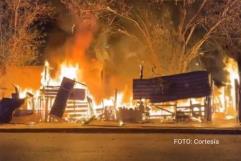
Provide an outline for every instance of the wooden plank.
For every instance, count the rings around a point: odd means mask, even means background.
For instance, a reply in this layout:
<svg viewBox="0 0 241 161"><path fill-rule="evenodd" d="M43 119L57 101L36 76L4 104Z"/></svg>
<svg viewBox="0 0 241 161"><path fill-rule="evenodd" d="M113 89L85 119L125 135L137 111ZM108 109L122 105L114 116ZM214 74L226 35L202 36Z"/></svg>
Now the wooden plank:
<svg viewBox="0 0 241 161"><path fill-rule="evenodd" d="M68 78L63 78L62 82L61 83L61 87L60 87L55 99L54 103L51 109L50 114L58 117L62 118L62 117L64 113L67 102L68 99L70 95L75 83L74 80L72 80Z"/></svg>
<svg viewBox="0 0 241 161"><path fill-rule="evenodd" d="M87 90L83 89L74 88L71 92L69 98L69 100L84 100L86 96L86 91ZM44 91L44 95L48 97L49 96L54 96L54 97L56 96L59 89L46 89L41 91Z"/></svg>
<svg viewBox="0 0 241 161"><path fill-rule="evenodd" d="M75 89L77 88L73 89L70 95L69 100L84 100L86 96L86 90L84 89Z"/></svg>

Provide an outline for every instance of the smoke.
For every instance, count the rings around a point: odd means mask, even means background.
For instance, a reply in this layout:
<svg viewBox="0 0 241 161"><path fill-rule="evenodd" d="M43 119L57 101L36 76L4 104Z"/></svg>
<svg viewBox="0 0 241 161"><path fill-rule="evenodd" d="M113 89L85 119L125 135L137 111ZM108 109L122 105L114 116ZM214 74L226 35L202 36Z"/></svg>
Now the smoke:
<svg viewBox="0 0 241 161"><path fill-rule="evenodd" d="M90 91L98 102L104 98L108 98L114 95L115 91L124 92L124 100L128 101L131 95L132 83L132 79L139 77L139 67L140 63L146 64L145 65L144 75L146 76L151 69L145 67L149 65L148 59L142 55L146 55L145 50L143 45L124 35L119 33L111 34L106 31L107 26L105 26L98 21L94 15L85 16L85 20L75 18L67 13L63 13L64 8L57 6L60 12L54 27L50 33L49 37L48 46L45 53L47 59L54 70L51 73L52 77L58 76L61 63L72 64L78 64L81 75L79 76L79 80L87 85ZM143 62L144 59L148 60Z"/></svg>
<svg viewBox="0 0 241 161"><path fill-rule="evenodd" d="M80 81L86 83L90 91L98 101L100 99L98 98L103 98L102 75L102 69L103 64L94 57L92 57L88 49L89 49L93 40L93 36L95 32L96 26L96 21L93 16L87 20L79 24L73 32L74 36L72 40L70 40L71 44L70 42L66 47L65 60L68 63L74 64L78 64L80 68L81 76Z"/></svg>
<svg viewBox="0 0 241 161"><path fill-rule="evenodd" d="M79 77L79 81L86 83L90 91L97 101L114 95L116 89L117 90L124 92L125 100L128 101L131 95L132 83L132 78L138 78L139 74L139 65L144 64L144 77L150 77L155 76L158 74L169 74L167 69L161 68L162 72L156 71L154 69L150 59L150 55L142 41L144 39L137 32L134 26L119 18L117 24L121 23L132 34L138 38L136 39L125 33L109 31L107 26L99 22L94 15L89 15L82 20L78 19L63 12L63 8L60 9L60 15L56 24L58 27L65 35L61 36L50 36L54 38L53 42L62 42L49 50L48 49L46 54L51 65L56 69L53 75L58 74L59 65L63 63L72 64L78 64L80 68L81 74ZM176 45L173 39L168 38L174 35L167 35L168 41L165 39L161 40L161 35L157 35L155 40L159 42L156 49L156 53L162 66L174 68L176 64L170 64L170 60L177 58L178 51L173 50L172 44ZM201 62L204 64L204 68L211 72L215 81L216 85L222 85L226 78L227 73L224 72L223 56L211 53L212 57L210 58L208 54L201 58ZM162 20L165 22L172 22L170 16L170 11L163 11L164 16L157 16L157 18L152 17L150 22L159 20L159 17L166 17L167 20ZM167 29L169 23L165 23ZM194 68L192 65L192 71Z"/></svg>
<svg viewBox="0 0 241 161"><path fill-rule="evenodd" d="M54 47L50 50L46 50L50 64L54 69L52 73L51 73L53 78L59 74L60 65L64 63L64 64L69 65L74 65L78 64L80 73L78 81L85 83L97 102L100 102L103 98L107 98L114 95L115 90L128 91L127 96L130 96L131 82L129 78L127 83L126 77L121 76L120 71L121 65L125 60L119 57L120 58L114 58L116 61L109 60L103 56L103 51L99 50L101 48L95 46L93 49L93 44L96 45L94 41L94 37L97 32L97 26L95 17L91 15L83 21L71 25L73 26L71 35L69 35L64 43L59 47ZM124 74L129 72L124 70ZM128 89L125 85L128 84ZM121 61L117 64L118 60ZM115 48L110 50L116 50Z"/></svg>

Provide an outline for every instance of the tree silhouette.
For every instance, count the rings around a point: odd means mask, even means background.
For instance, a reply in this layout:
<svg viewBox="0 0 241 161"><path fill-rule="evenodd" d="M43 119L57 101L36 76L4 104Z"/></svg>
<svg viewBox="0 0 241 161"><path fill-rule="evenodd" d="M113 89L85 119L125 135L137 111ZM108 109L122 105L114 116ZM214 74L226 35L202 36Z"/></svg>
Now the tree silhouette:
<svg viewBox="0 0 241 161"><path fill-rule="evenodd" d="M49 4L43 1L39 0L34 1L28 0L2 0L0 3L0 46L0 63L2 67L6 67L8 65L24 65L30 62L35 59L36 55L39 46L42 42L42 37L45 36L41 34L40 30L36 24L40 21L52 15L53 11L49 5Z"/></svg>

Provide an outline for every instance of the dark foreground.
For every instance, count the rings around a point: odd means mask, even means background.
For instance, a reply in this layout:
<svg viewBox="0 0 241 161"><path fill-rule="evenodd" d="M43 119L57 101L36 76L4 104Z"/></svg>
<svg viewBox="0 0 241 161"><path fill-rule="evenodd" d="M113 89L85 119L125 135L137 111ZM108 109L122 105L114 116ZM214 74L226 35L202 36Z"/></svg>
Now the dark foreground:
<svg viewBox="0 0 241 161"><path fill-rule="evenodd" d="M241 161L241 135L227 135L183 134L150 134L136 133L114 134L108 133L104 134L98 133L99 134L89 133L74 133L76 134L68 133L0 133L0 161L190 161L237 161ZM174 139L180 139L186 138L193 140L214 139L219 140L219 144L215 145L202 145L198 144L186 145L185 144L179 145L173 143Z"/></svg>

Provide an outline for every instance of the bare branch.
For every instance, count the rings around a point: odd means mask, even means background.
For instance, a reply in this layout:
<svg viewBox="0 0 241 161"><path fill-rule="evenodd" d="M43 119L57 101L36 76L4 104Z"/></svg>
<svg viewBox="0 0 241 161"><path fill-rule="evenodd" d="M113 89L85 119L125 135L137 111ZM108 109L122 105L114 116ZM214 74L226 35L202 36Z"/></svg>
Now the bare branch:
<svg viewBox="0 0 241 161"><path fill-rule="evenodd" d="M183 32L184 36L186 33L189 29L195 22L195 21L200 14L202 10L207 2L207 0L203 0L203 1L199 8L195 14L188 22L186 26L184 31Z"/></svg>

